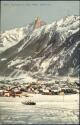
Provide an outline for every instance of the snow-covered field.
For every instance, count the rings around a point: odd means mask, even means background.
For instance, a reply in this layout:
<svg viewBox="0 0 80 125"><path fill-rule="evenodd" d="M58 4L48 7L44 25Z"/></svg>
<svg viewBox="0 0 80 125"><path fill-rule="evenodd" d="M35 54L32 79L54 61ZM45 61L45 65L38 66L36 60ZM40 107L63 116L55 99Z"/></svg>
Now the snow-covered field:
<svg viewBox="0 0 80 125"><path fill-rule="evenodd" d="M0 75L0 81L4 81L6 84L8 80L9 82L10 80L10 84L11 83L15 82L13 81L21 83L33 82L37 82L37 78L34 78L29 75L31 74L26 73L24 74L22 74L17 77L13 77L13 78L9 76L10 77L1 77ZM49 84L50 83L57 81L67 81L68 80L70 82L78 82L79 84L79 77L75 77L63 76L64 77L56 76L58 77L54 76L53 75L50 79L50 76L45 77L44 75L44 78L46 82L47 80ZM49 79L49 80L48 81L48 79Z"/></svg>
<svg viewBox="0 0 80 125"><path fill-rule="evenodd" d="M79 96L78 94L72 95L63 95L65 96L60 95L56 95L52 96L53 95L48 95L30 94L30 97L18 97L14 98L10 97L0 97L0 124L31 124L57 124L55 123L64 124L71 124L69 123L78 124L79 122ZM31 100L36 102L36 105L33 106L27 105L22 104L21 102L25 100Z"/></svg>

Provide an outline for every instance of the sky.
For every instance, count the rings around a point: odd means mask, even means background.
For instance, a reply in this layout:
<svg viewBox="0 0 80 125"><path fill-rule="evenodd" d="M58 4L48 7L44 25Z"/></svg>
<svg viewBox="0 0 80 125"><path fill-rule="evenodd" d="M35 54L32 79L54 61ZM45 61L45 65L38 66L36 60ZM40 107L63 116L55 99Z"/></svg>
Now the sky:
<svg viewBox="0 0 80 125"><path fill-rule="evenodd" d="M30 23L34 21L35 17L38 16L43 20L48 23L50 23L56 20L58 20L65 16L72 15L79 15L79 1L2 1L1 4L1 31L9 30L17 27L21 27L25 26Z"/></svg>

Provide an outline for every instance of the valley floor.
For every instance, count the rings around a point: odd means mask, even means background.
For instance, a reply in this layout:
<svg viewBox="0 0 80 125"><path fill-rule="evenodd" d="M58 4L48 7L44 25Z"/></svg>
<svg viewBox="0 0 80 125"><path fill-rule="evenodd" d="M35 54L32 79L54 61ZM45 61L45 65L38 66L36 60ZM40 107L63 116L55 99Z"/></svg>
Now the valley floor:
<svg viewBox="0 0 80 125"><path fill-rule="evenodd" d="M65 95L47 95L33 94L29 94L28 92L29 97L23 97L25 96L19 97L14 97L16 98L10 97L0 97L0 124L33 124L54 124L58 123L62 124L66 124L70 123L77 124L79 123L79 94ZM22 102L26 100L36 101L36 105L25 105L20 102Z"/></svg>

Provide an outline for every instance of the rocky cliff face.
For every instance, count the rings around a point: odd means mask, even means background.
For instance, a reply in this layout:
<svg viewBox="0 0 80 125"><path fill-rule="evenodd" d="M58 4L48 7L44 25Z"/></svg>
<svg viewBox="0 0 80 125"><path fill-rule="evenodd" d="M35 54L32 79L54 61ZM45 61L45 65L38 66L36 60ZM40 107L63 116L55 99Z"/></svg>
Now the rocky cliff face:
<svg viewBox="0 0 80 125"><path fill-rule="evenodd" d="M28 75L33 77L44 76L50 76L48 77L55 76L68 76L66 75L74 76L78 76L79 72L79 54L80 48L79 50L80 44L80 40L79 21L80 17L78 16L67 16L69 17L65 17L58 21L53 22L52 24L48 24L42 25L39 19L37 19L36 23L29 26L29 27L27 31L29 32L25 33L25 37L21 40L15 45L7 49L0 54L0 75L2 76L17 77L21 78ZM30 29L35 26L34 30Z"/></svg>
<svg viewBox="0 0 80 125"><path fill-rule="evenodd" d="M37 17L35 18L34 29L35 29L39 28L44 25L46 24L46 23L42 21L39 17Z"/></svg>

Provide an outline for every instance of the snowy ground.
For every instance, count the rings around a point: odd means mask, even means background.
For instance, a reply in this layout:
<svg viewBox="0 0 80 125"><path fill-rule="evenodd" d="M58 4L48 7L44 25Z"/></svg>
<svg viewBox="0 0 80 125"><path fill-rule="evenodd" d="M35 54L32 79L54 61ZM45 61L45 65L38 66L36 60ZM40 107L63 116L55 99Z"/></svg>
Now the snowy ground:
<svg viewBox="0 0 80 125"><path fill-rule="evenodd" d="M79 122L79 95L75 94L76 95L63 95L65 96L59 95L45 95L33 94L35 95L30 94L30 97L18 97L14 98L10 97L0 97L0 124L6 124L4 123L13 124L45 124L57 124L55 123L64 124L71 124L69 123L78 124ZM33 106L27 105L22 104L21 102L25 100L32 100L36 102L36 105Z"/></svg>
<svg viewBox="0 0 80 125"><path fill-rule="evenodd" d="M34 78L28 75L29 74L24 75L24 74L18 77L13 78L11 77L1 77L0 75L0 81L4 81L6 83L4 84L9 83L6 81L10 81L10 84L14 82L25 83L26 83L30 82L28 83L33 82L37 82L37 78ZM50 83L52 83L56 81L64 81L68 80L70 82L76 82L74 81L79 82L79 77L72 77L66 76L64 77L65 76L61 77L57 76L59 77L53 76L49 77L51 76L47 76L45 77L44 75L44 81ZM43 77L42 76L42 78L43 78Z"/></svg>

